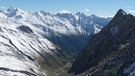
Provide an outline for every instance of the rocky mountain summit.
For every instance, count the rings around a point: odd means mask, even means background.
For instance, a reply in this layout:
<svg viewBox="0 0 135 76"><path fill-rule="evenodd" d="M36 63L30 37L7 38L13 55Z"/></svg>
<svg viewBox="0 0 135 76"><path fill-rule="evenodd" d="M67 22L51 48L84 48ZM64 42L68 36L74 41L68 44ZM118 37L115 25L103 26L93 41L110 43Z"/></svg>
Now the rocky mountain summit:
<svg viewBox="0 0 135 76"><path fill-rule="evenodd" d="M135 74L134 68L135 68L135 30L135 17L132 15L127 13L121 9L116 13L116 14L113 19L109 22L107 26L106 26L98 33L91 37L89 42L85 48L80 52L72 66L71 70L68 72L71 72L77 74L77 76L129 76L134 76Z"/></svg>

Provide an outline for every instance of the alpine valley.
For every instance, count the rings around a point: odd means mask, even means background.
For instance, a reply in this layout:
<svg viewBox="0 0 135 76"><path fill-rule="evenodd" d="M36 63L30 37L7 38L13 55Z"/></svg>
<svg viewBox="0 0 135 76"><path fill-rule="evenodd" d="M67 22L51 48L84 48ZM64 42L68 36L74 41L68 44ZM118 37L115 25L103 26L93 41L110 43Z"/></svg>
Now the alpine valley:
<svg viewBox="0 0 135 76"><path fill-rule="evenodd" d="M107 18L99 17L95 15L88 16L84 14L79 12L75 14L69 13L61 13L53 14L46 12L42 11L36 12L30 12L22 10L17 8L12 8L12 7L5 11L1 10L0 11L0 76L56 76L70 69L71 64L75 58L77 53L83 49L86 45L88 43L89 39L93 39L92 40L96 39L96 45L95 42L90 41L89 44L93 45L94 50L97 44L98 45L100 49L101 42L100 44L101 41L105 43L106 42L106 46L111 46L112 41L108 44L107 45L107 40L115 35L119 36L119 34L125 36L125 35L121 33L117 34L117 30L120 27L114 26L111 31L112 35L108 38L106 37L110 36L108 30L107 32L107 36L105 35L99 36L101 35L96 34L97 33L105 26L110 22L111 18ZM95 63L94 57L95 59L95 54L99 54L96 51L94 52L86 50L78 58L75 62L73 67L73 71L80 72L80 71L76 71L76 68L79 65L75 63L78 62L78 59L83 56L88 52L88 62L93 61L90 59L93 59ZM127 44L123 42L121 49L126 49L126 46L129 46L130 42L129 44ZM104 45L101 51L100 50L102 56L104 52L106 54L112 51L108 50L110 51L101 52L105 49ZM128 16L122 16L122 18L128 17L127 18L128 21L131 16L132 19L131 15ZM99 37L96 38L92 37L91 36L95 34ZM100 38L107 38L106 41L104 41ZM87 61L83 61L85 62L80 65L86 64ZM99 55L98 55L97 59L101 56ZM122 22L117 25L121 25ZM131 40L126 41L131 42ZM117 22L115 24L119 22L117 20ZM116 38L115 40L120 38ZM91 67L93 66L89 66L89 68ZM107 66L105 69L108 68ZM108 29L110 29L109 26ZM103 59L103 57L100 58ZM109 23L112 24L114 23ZM124 28L127 29L129 28ZM102 29L105 30L107 29ZM99 33L100 34L103 32ZM107 49L110 47L106 48Z"/></svg>

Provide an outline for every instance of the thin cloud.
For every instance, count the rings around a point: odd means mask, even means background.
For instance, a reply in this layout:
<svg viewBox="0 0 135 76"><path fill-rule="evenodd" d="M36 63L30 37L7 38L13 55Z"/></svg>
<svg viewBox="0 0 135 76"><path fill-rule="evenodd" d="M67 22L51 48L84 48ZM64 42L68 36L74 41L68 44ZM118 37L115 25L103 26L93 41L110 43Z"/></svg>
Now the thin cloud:
<svg viewBox="0 0 135 76"><path fill-rule="evenodd" d="M131 6L129 6L125 8L129 9L133 9L132 8Z"/></svg>
<svg viewBox="0 0 135 76"><path fill-rule="evenodd" d="M127 7L126 7L129 13L135 14L135 11L133 7L129 6Z"/></svg>
<svg viewBox="0 0 135 76"><path fill-rule="evenodd" d="M66 10L63 10L59 11L59 13L70 13L70 11Z"/></svg>
<svg viewBox="0 0 135 76"><path fill-rule="evenodd" d="M115 16L113 15L105 15L107 16L103 15L98 15L98 16L103 18L107 18L111 17L111 18Z"/></svg>
<svg viewBox="0 0 135 76"><path fill-rule="evenodd" d="M86 12L89 12L91 10L89 9L85 9Z"/></svg>
<svg viewBox="0 0 135 76"><path fill-rule="evenodd" d="M0 9L4 10L6 8L3 6L1 6Z"/></svg>
<svg viewBox="0 0 135 76"><path fill-rule="evenodd" d="M135 13L135 10L131 9L127 10L131 13Z"/></svg>

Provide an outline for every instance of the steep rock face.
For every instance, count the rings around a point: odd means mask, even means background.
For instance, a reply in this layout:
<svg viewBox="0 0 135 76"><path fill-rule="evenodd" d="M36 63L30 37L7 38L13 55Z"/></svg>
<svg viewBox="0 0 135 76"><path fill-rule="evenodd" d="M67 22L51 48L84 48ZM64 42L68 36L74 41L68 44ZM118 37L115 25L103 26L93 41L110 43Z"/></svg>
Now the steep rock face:
<svg viewBox="0 0 135 76"><path fill-rule="evenodd" d="M22 25L23 26L19 26L18 29L24 32L29 33L33 33L32 28L31 30L28 26Z"/></svg>
<svg viewBox="0 0 135 76"><path fill-rule="evenodd" d="M124 68L129 65L133 62L135 57L134 58L134 54L133 56L135 50L133 49L134 47L134 42L135 32L134 34L135 26L135 17L129 14L126 14L121 8L114 17L107 26L102 29L99 33L91 37L91 38L87 46L80 53L76 59L70 71L71 72L75 72L75 74L78 74L84 72L84 74L86 75L101 76L103 75L108 76L112 75L112 76L116 75L119 76L119 75L121 76ZM83 71L87 71L85 72Z"/></svg>

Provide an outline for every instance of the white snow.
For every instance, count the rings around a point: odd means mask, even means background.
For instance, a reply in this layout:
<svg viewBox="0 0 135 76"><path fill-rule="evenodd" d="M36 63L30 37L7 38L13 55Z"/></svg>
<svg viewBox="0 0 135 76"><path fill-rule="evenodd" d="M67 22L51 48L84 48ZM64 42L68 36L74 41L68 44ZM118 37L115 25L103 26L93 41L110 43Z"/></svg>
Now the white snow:
<svg viewBox="0 0 135 76"><path fill-rule="evenodd" d="M11 8L6 11L1 11L0 14L0 29L2 29L2 32L0 32L0 67L8 68L14 70L22 70L27 71L32 73L34 72L29 69L32 68L35 72L36 74L41 73L40 70L40 69L37 63L30 60L25 56L26 54L27 55L34 59L38 57L40 57L39 53L46 53L50 54L55 53L51 51L53 50L54 52L57 47L50 41L44 37L43 36L43 35L47 36L51 36L52 34L57 36L62 35L67 35L65 36L72 35L78 35L84 33L90 34L94 28L95 32L96 33L100 31L99 25L95 25L94 26L94 22L89 23L87 26L79 24L76 22L77 24L77 26L73 26L69 19L58 17L49 13L46 13L42 11L40 12L29 12L16 8ZM0 75L4 75L11 76L9 75L27 76L23 74L15 72L8 71L4 71L0 70ZM33 30L33 33L26 33L18 29L19 25L20 26L23 25L27 26ZM62 13L66 13L70 14L70 12L66 10L64 10L60 12ZM78 15L74 15L76 21L78 21L79 17ZM25 55L22 54L21 53L21 52L24 53ZM95 27L93 28L92 28L93 26ZM86 30L87 28L87 32Z"/></svg>
<svg viewBox="0 0 135 76"><path fill-rule="evenodd" d="M41 68L39 68L37 63L31 62L26 56L22 55L21 54L21 53L17 51L16 46L19 50L20 50L25 54L33 58L41 56L34 50L35 48L38 52L42 52L41 48L42 50L43 48L46 52L50 53L49 52L51 53L51 50L49 49L54 49L55 51L55 47L54 44L53 44L48 40L42 37L38 32L43 32L39 30L41 29L31 26L32 25L23 21L22 22L22 23L18 21L13 19L14 18L9 19L11 18L8 19L4 17L1 18L0 19L0 28L1 28L3 32L0 32L0 46L1 44L0 49L0 67L7 68L13 70L26 71L30 72L34 74L30 69L30 68L34 69L35 73L39 74L42 73L38 70ZM35 34L28 34L21 31L17 29L18 25L19 27L21 23L21 25L23 24L27 25L31 28L34 29ZM3 75L9 75L7 76L13 75L17 75L26 76L25 74L7 71L0 71L0 74ZM16 47L15 48L12 44L8 41L11 40L12 42ZM30 46L30 45L33 47L32 49Z"/></svg>
<svg viewBox="0 0 135 76"><path fill-rule="evenodd" d="M20 73L16 72L6 71L0 70L0 76L30 76L25 74L24 73Z"/></svg>
<svg viewBox="0 0 135 76"><path fill-rule="evenodd" d="M77 21L79 18L76 14L75 17Z"/></svg>
<svg viewBox="0 0 135 76"><path fill-rule="evenodd" d="M123 13L121 14L126 15L126 12L124 11L121 12Z"/></svg>
<svg viewBox="0 0 135 76"><path fill-rule="evenodd" d="M98 33L99 32L100 32L103 27L102 27L97 24L95 24L94 27L95 31L94 29L94 34Z"/></svg>

